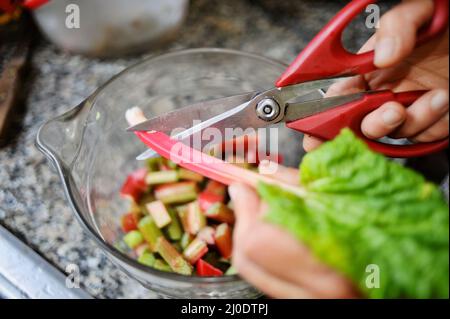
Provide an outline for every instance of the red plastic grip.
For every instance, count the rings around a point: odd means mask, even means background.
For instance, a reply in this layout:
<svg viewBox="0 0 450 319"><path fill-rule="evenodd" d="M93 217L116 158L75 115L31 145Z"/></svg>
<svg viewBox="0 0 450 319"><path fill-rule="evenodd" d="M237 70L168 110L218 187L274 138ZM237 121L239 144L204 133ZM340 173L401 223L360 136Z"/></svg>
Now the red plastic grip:
<svg viewBox="0 0 450 319"><path fill-rule="evenodd" d="M425 155L445 149L448 145L448 139L430 143L422 143L407 145L396 145L386 144L366 138L361 131L361 122L365 116L385 103L389 101L396 101L406 106L411 104L427 91L415 91L396 93L389 91L381 91L383 92L370 93L366 94L362 99L352 102L306 118L287 123L287 127L325 140L332 140L345 126L353 130L358 136L366 142L371 149L390 157L416 157Z"/></svg>
<svg viewBox="0 0 450 319"><path fill-rule="evenodd" d="M316 36L296 58L279 78L276 82L276 87L281 87L324 78L348 75L364 74L377 69L373 63L374 57L374 51L358 54L354 54L346 50L342 44L342 33L351 21L365 8L376 0L353 0L340 11ZM434 0L434 14L432 19L428 25L421 29L417 37L417 41L416 45L420 45L424 43L445 31L448 23L448 16L449 4L448 0Z"/></svg>
<svg viewBox="0 0 450 319"><path fill-rule="evenodd" d="M26 8L31 9L36 9L42 6L50 1L51 0L26 0L23 2L23 6Z"/></svg>

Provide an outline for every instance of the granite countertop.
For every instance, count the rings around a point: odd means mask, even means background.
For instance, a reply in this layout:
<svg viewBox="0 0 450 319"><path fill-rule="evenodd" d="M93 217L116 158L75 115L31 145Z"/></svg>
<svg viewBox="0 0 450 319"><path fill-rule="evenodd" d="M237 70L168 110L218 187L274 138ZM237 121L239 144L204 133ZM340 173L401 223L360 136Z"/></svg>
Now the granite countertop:
<svg viewBox="0 0 450 319"><path fill-rule="evenodd" d="M60 181L43 156L34 146L37 130L44 121L65 112L85 99L99 86L115 74L146 56L176 49L202 47L219 47L235 49L256 53L287 62L291 61L313 36L347 1L308 0L283 2L272 0L236 0L222 1L196 0L191 2L190 11L177 39L166 48L136 57L102 60L64 53L44 40L40 40L34 51L31 63L31 69L26 78L25 109L16 116L16 120L21 129L8 145L0 149L0 224L6 227L63 272L69 263L76 263L81 271L81 285L87 292L98 298L148 298L155 297L154 293L145 289L134 280L128 277L112 264L82 230L72 213L64 196ZM345 36L346 41L352 49L358 48L368 36L368 32L360 18Z"/></svg>

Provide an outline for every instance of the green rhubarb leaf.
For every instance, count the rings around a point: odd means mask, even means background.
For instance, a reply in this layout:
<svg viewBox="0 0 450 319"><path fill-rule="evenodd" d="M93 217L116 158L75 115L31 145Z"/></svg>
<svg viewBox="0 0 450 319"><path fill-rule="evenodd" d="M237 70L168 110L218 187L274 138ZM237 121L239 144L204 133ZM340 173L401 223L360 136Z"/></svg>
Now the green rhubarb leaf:
<svg viewBox="0 0 450 319"><path fill-rule="evenodd" d="M258 190L262 198L267 201L270 207L266 219L286 229L307 245L317 257L349 278L370 298L389 298L404 297L421 298L436 297L449 298L449 208L438 187L426 181L420 174L369 150L365 143L355 137L350 130L344 129L338 137L305 156L300 166L300 181L306 192L301 198L274 185L260 184ZM366 268L370 265L375 265L379 268L380 284L378 288L365 285L370 273Z"/></svg>

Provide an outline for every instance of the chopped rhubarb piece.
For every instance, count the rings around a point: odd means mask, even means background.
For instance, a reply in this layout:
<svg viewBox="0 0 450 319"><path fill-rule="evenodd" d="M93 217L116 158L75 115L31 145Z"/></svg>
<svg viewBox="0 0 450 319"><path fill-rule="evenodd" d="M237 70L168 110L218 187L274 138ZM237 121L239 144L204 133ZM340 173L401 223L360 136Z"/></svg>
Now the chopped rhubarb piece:
<svg viewBox="0 0 450 319"><path fill-rule="evenodd" d="M222 196L222 199L219 201L223 202L225 198L226 194L226 185L223 184L213 180L209 180L205 188L204 192L209 193L211 193L217 195Z"/></svg>
<svg viewBox="0 0 450 319"><path fill-rule="evenodd" d="M206 226L202 228L197 235L197 237L205 242L209 245L214 245L215 243L215 230L213 227L209 226Z"/></svg>
<svg viewBox="0 0 450 319"><path fill-rule="evenodd" d="M188 275L192 275L192 267L183 257L176 249L173 245L168 242L163 236L158 238L156 247L158 252L161 256L168 264L174 272L181 274Z"/></svg>
<svg viewBox="0 0 450 319"><path fill-rule="evenodd" d="M165 164L171 169L173 170L177 169L178 165L174 162L168 159L163 159L165 160Z"/></svg>
<svg viewBox="0 0 450 319"><path fill-rule="evenodd" d="M154 192L156 199L161 200L165 204L170 204L183 203L191 201L197 199L197 187L195 182L180 182L172 184L157 186Z"/></svg>
<svg viewBox="0 0 450 319"><path fill-rule="evenodd" d="M139 256L138 261L138 262L147 266L153 267L155 263L156 259L152 253L146 251L141 255Z"/></svg>
<svg viewBox="0 0 450 319"><path fill-rule="evenodd" d="M181 248L184 249L187 247L194 238L193 235L192 235L187 232L184 232L182 236L180 242Z"/></svg>
<svg viewBox="0 0 450 319"><path fill-rule="evenodd" d="M205 216L201 211L198 201L195 201L188 204L187 219L187 231L191 234L196 235L200 230L201 229L206 226L206 220Z"/></svg>
<svg viewBox="0 0 450 319"><path fill-rule="evenodd" d="M231 227L226 223L222 223L216 228L215 235L215 243L217 248L221 254L224 258L230 258L232 253L232 240Z"/></svg>
<svg viewBox="0 0 450 319"><path fill-rule="evenodd" d="M147 190L147 186L145 181L145 177L147 174L147 169L138 169L129 175L126 180L122 187L120 192L122 196L127 197L137 202L145 191Z"/></svg>
<svg viewBox="0 0 450 319"><path fill-rule="evenodd" d="M142 243L136 247L135 248L136 255L139 257L140 256L145 252L150 252L151 254L151 250L148 244L148 243L143 242L145 243Z"/></svg>
<svg viewBox="0 0 450 319"><path fill-rule="evenodd" d="M196 182L202 182L204 179L205 178L201 175L192 171L183 168L179 168L178 171L178 177L183 180L188 180Z"/></svg>
<svg viewBox="0 0 450 319"><path fill-rule="evenodd" d="M154 268L158 270L168 272L172 272L172 270L171 268L164 260L160 259L156 259L153 265L153 269Z"/></svg>
<svg viewBox="0 0 450 319"><path fill-rule="evenodd" d="M205 212L214 204L222 201L224 197L224 196L204 191L199 194L198 199L201 210Z"/></svg>
<svg viewBox="0 0 450 319"><path fill-rule="evenodd" d="M132 230L125 235L123 239L129 248L134 249L144 241L143 235L137 230Z"/></svg>
<svg viewBox="0 0 450 319"><path fill-rule="evenodd" d="M188 232L189 227L188 220L188 205L184 205L182 206L177 206L176 209L177 213L182 225L184 231L187 232Z"/></svg>
<svg viewBox="0 0 450 319"><path fill-rule="evenodd" d="M150 249L155 252L157 240L158 238L163 236L162 232L161 231L157 226L151 216L146 216L140 220L138 226L139 229L143 236L145 240L149 245Z"/></svg>
<svg viewBox="0 0 450 319"><path fill-rule="evenodd" d="M231 224L233 224L235 220L234 212L229 207L222 203L216 203L209 207L209 209L205 212L205 216L214 220Z"/></svg>
<svg viewBox="0 0 450 319"><path fill-rule="evenodd" d="M159 171L159 166L162 158L160 157L155 157L147 160L146 164L149 172Z"/></svg>
<svg viewBox="0 0 450 319"><path fill-rule="evenodd" d="M172 209L168 209L168 213L169 213L171 219L171 223L168 225L166 229L168 237L172 240L180 240L182 236L183 232L179 219L176 214Z"/></svg>
<svg viewBox="0 0 450 319"><path fill-rule="evenodd" d="M162 202L158 200L147 204L146 207L153 219L156 224L159 228L162 228L166 226L171 223L171 218L165 206Z"/></svg>
<svg viewBox="0 0 450 319"><path fill-rule="evenodd" d="M127 233L131 231L136 230L138 229L136 219L133 213L128 213L124 215L123 215L121 219L121 226L123 231Z"/></svg>
<svg viewBox="0 0 450 319"><path fill-rule="evenodd" d="M205 261L201 259L199 259L196 264L198 276L222 276L223 274L223 272L219 269L213 266Z"/></svg>
<svg viewBox="0 0 450 319"><path fill-rule="evenodd" d="M173 170L168 170L166 171L160 171L152 172L148 173L145 180L147 184L152 185L159 184L170 183L178 181L178 175L177 171Z"/></svg>
<svg viewBox="0 0 450 319"><path fill-rule="evenodd" d="M144 215L149 215L149 212L146 206L149 203L155 201L155 198L151 192L149 193L145 193L138 202L141 213L141 217L146 216Z"/></svg>
<svg viewBox="0 0 450 319"><path fill-rule="evenodd" d="M232 265L226 270L225 275L235 275L239 273L237 271Z"/></svg>
<svg viewBox="0 0 450 319"><path fill-rule="evenodd" d="M187 261L188 260L191 264L194 264L208 252L208 248L206 243L198 238L196 238L183 250L183 255Z"/></svg>

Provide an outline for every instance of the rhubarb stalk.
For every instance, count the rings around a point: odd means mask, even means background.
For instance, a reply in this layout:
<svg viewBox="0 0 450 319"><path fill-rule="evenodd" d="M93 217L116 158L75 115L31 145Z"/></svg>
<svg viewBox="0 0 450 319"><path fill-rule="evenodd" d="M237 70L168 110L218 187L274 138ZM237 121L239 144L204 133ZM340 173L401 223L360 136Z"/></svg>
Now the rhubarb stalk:
<svg viewBox="0 0 450 319"><path fill-rule="evenodd" d="M216 228L215 237L215 243L217 248L223 257L227 259L231 257L232 251L232 236L231 227L226 223L222 223Z"/></svg>
<svg viewBox="0 0 450 319"><path fill-rule="evenodd" d="M149 245L151 250L155 251L156 247L157 239L163 236L162 232L161 231L157 226L151 216L146 216L139 221L138 227L143 236L145 240Z"/></svg>
<svg viewBox="0 0 450 319"><path fill-rule="evenodd" d="M174 272L185 275L192 275L192 268L191 266L176 249L176 248L171 245L165 238L161 236L157 239L157 243L156 247L157 251L161 256L168 264Z"/></svg>
<svg viewBox="0 0 450 319"><path fill-rule="evenodd" d="M155 197L160 200L165 204L172 204L183 203L191 201L197 199L197 185L193 182L180 182L166 185L158 186L155 190Z"/></svg>
<svg viewBox="0 0 450 319"><path fill-rule="evenodd" d="M188 204L187 219L187 231L192 234L195 235L204 227L206 226L206 219L204 214L202 213L197 200Z"/></svg>
<svg viewBox="0 0 450 319"><path fill-rule="evenodd" d="M162 202L158 200L147 204L146 207L156 224L159 228L162 228L166 226L172 222L171 218L165 206Z"/></svg>
<svg viewBox="0 0 450 319"><path fill-rule="evenodd" d="M208 252L208 248L206 243L198 238L196 238L183 250L183 255L187 261L188 260L191 264L194 264Z"/></svg>
<svg viewBox="0 0 450 319"><path fill-rule="evenodd" d="M224 222L226 223L233 224L235 220L234 212L229 207L224 204L220 202L221 203L216 203L210 206L206 212L205 211L205 216L220 222Z"/></svg>

